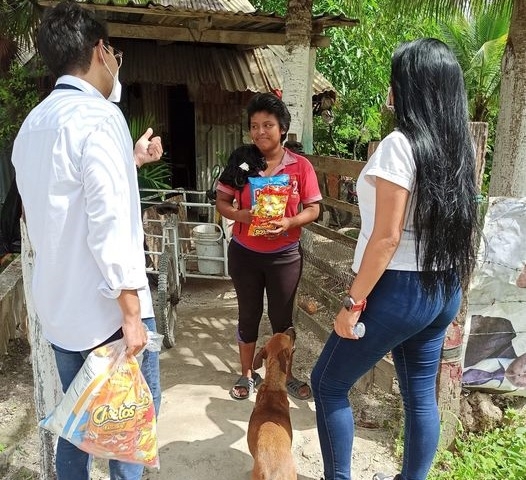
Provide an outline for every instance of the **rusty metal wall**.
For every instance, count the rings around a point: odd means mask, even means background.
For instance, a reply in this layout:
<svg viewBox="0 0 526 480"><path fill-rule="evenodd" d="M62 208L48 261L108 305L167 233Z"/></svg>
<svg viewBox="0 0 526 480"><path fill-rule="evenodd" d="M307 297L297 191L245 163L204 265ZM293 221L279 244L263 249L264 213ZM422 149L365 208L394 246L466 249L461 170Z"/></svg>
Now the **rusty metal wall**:
<svg viewBox="0 0 526 480"><path fill-rule="evenodd" d="M238 119L230 119L230 123L219 123L223 115L225 109L225 105L199 104L199 107L196 111L196 153L197 175L197 188L205 190L212 186L212 172L215 165L224 165L231 151L242 143L242 126L241 117L242 105L232 105L228 107L239 112ZM212 123L214 117L218 123ZM208 120L205 122L200 120Z"/></svg>

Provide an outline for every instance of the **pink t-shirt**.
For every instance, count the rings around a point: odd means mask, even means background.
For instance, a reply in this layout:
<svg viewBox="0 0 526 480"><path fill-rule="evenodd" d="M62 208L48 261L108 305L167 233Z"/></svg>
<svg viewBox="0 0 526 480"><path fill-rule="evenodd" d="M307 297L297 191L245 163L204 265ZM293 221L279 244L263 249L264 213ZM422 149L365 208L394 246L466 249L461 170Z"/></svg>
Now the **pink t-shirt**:
<svg viewBox="0 0 526 480"><path fill-rule="evenodd" d="M281 163L272 173L272 175L289 174L291 189L285 213L285 217L294 217L298 212L299 206L320 201L322 198L313 166L306 158L285 148L285 154ZM301 234L301 227L289 229L286 234L274 239L269 239L263 236L248 236L248 229L249 225L235 222L233 229L234 240L250 250L261 252L270 252L282 250L288 246L298 242ZM251 209L251 203L250 184L246 184L241 191L219 182L216 189L236 198L239 209Z"/></svg>

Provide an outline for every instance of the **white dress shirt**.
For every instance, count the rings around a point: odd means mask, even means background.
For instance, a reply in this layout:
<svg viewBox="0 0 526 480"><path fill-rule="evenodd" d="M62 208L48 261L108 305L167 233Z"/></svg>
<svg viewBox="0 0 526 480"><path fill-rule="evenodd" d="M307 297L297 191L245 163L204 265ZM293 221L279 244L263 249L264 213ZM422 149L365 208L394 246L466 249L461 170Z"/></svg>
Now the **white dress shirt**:
<svg viewBox="0 0 526 480"><path fill-rule="evenodd" d="M22 125L14 144L12 160L15 167L17 185L22 199L29 236L34 253L34 267L32 289L35 308L41 322L44 336L52 343L67 350L80 351L94 347L110 337L122 324L122 312L116 300L122 290L138 290L142 318L153 317L152 301L146 275L140 203L133 152L133 143L125 120L119 108L107 100L90 84L74 76L62 76L56 84L69 84L79 89L56 89L30 113Z"/></svg>

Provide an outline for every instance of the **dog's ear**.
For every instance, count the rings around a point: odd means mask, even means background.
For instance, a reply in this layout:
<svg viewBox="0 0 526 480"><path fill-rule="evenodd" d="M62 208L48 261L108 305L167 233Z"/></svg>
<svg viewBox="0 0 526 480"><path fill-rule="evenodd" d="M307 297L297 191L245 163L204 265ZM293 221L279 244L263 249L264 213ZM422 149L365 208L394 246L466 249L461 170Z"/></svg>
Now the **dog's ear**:
<svg viewBox="0 0 526 480"><path fill-rule="evenodd" d="M281 350L278 354L278 359L281 372L282 372L286 374L287 373L287 369L289 358L289 353L287 353L291 351L287 350Z"/></svg>
<svg viewBox="0 0 526 480"><path fill-rule="evenodd" d="M292 346L293 348L295 343L296 337L296 335L294 327L289 327L285 332L283 332L291 338Z"/></svg>
<svg viewBox="0 0 526 480"><path fill-rule="evenodd" d="M267 359L267 353L265 347L262 347L256 354L253 361L252 368L254 370L256 370L262 367L263 363L263 359Z"/></svg>

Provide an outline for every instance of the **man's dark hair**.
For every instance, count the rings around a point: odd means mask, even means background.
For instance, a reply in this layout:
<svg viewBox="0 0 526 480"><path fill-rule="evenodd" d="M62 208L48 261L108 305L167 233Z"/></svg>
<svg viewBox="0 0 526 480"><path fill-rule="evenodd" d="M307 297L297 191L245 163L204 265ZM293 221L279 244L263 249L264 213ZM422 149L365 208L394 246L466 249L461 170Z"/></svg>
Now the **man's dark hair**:
<svg viewBox="0 0 526 480"><path fill-rule="evenodd" d="M281 136L281 142L285 141L289 127L290 129L291 118L290 114L284 102L272 93L258 93L250 100L247 106L248 122L248 126L250 130L251 119L254 114L263 111L275 115L279 123L280 127L284 132Z"/></svg>
<svg viewBox="0 0 526 480"><path fill-rule="evenodd" d="M59 3L56 7L47 9L45 13L37 34L37 47L46 65L56 77L78 71L85 73L90 67L93 49L100 39L108 43L108 34L106 26L96 19L95 14L70 0Z"/></svg>

